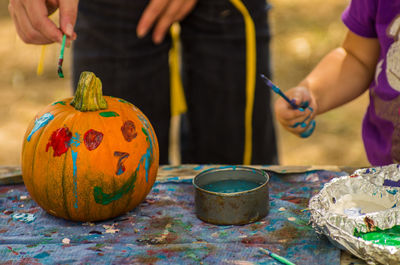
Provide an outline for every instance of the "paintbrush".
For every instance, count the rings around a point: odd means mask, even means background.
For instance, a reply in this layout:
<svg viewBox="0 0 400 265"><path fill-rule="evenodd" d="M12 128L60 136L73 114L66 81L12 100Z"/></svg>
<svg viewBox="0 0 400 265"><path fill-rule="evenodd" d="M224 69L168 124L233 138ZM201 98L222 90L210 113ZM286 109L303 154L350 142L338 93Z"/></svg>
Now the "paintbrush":
<svg viewBox="0 0 400 265"><path fill-rule="evenodd" d="M295 100L291 100L282 92L280 88L275 85L272 81L268 79L265 75L261 74L261 76L266 84L268 86L277 94L281 96L284 99L291 105L293 109L297 109L301 106L299 106L295 104Z"/></svg>
<svg viewBox="0 0 400 265"><path fill-rule="evenodd" d="M263 248L259 248L260 251L268 255L278 261L284 264L289 265L296 265L285 258L281 256L277 255L279 254L272 253L272 252L268 250Z"/></svg>
<svg viewBox="0 0 400 265"><path fill-rule="evenodd" d="M60 78L64 78L63 72L62 70L62 66L64 55L65 46L66 40L66 35L64 34L63 36L61 48L60 54L58 62L58 69L57 71Z"/></svg>
<svg viewBox="0 0 400 265"><path fill-rule="evenodd" d="M310 107L308 102L305 102L300 105L295 104L295 99L291 100L284 94L280 88L275 85L272 81L268 79L265 75L261 74L260 76L262 77L266 85L270 87L273 91L279 95L290 104L293 109L297 109L304 110L302 109L307 108L313 113L313 109ZM313 132L315 128L316 124L315 120L311 120L307 130L306 130L300 134L300 137L305 138L309 137ZM295 128L299 125L306 126L305 120L301 123L297 123L293 126L291 127ZM307 116L306 121L308 118Z"/></svg>

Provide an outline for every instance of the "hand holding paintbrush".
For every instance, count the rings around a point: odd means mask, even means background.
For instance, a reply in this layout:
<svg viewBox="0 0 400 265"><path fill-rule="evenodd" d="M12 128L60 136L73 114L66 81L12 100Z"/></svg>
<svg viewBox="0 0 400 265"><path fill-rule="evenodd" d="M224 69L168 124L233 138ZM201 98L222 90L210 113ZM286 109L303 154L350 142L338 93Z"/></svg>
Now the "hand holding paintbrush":
<svg viewBox="0 0 400 265"><path fill-rule="evenodd" d="M261 75L266 85L272 89L276 94L280 95L275 104L275 112L277 119L285 129L304 138L309 137L314 131L316 123L313 119L315 116L315 110L316 106L309 91L303 87L296 87L290 90L285 94L281 89L271 82L268 78L263 75Z"/></svg>

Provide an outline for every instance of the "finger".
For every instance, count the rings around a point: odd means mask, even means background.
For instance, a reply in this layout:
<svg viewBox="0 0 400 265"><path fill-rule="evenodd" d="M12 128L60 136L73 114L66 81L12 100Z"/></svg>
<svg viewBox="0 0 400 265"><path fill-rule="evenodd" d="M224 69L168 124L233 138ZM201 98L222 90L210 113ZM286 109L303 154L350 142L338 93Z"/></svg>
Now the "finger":
<svg viewBox="0 0 400 265"><path fill-rule="evenodd" d="M177 15L176 14L175 22L178 21L180 21L189 14L191 10L192 11L197 1L198 0L186 0L181 7Z"/></svg>
<svg viewBox="0 0 400 265"><path fill-rule="evenodd" d="M59 7L60 17L60 26L61 30L65 33L70 40L74 38L74 34L76 35L74 31L74 28L76 21L78 9L78 0L61 0L60 3Z"/></svg>
<svg viewBox="0 0 400 265"><path fill-rule="evenodd" d="M162 13L169 3L169 0L151 0L149 4L145 9L139 21L137 28L137 36L140 38L146 35L147 33L153 25L160 15Z"/></svg>
<svg viewBox="0 0 400 265"><path fill-rule="evenodd" d="M296 87L293 91L292 99L294 100L296 105L301 106L308 106L311 100L311 96L307 88L303 87Z"/></svg>
<svg viewBox="0 0 400 265"><path fill-rule="evenodd" d="M307 128L302 133L301 132L299 136L302 138L306 138L310 136L313 132L316 126L316 124L315 120L312 120Z"/></svg>
<svg viewBox="0 0 400 265"><path fill-rule="evenodd" d="M287 130L295 134L301 136L299 135L309 130L312 125L315 121L311 119L309 119L307 120L295 127L291 126L284 126Z"/></svg>
<svg viewBox="0 0 400 265"><path fill-rule="evenodd" d="M299 126L304 128L305 127L307 126L304 124L310 120L311 120L315 117L315 113L309 109L305 109L304 111L304 115L303 115L291 120L291 127L295 128Z"/></svg>
<svg viewBox="0 0 400 265"><path fill-rule="evenodd" d="M277 113L279 118L283 120L287 120L290 121L303 118L307 116L309 110L300 108L298 109L293 109L289 103L284 100L280 98L279 97L276 101L275 106L275 113Z"/></svg>
<svg viewBox="0 0 400 265"><path fill-rule="evenodd" d="M170 3L164 11L160 16L158 21L157 22L153 32L153 42L157 44L163 41L165 35L172 23L176 21L176 17L182 5L182 1L178 0L174 1L170 1ZM182 0L185 1L187 0Z"/></svg>
<svg viewBox="0 0 400 265"><path fill-rule="evenodd" d="M45 4L37 4L37 1L26 1L25 9L28 16L31 24L34 29L42 34L43 36L52 41L61 43L62 39L62 33L53 22L48 17L48 11Z"/></svg>
<svg viewBox="0 0 400 265"><path fill-rule="evenodd" d="M49 39L44 36L32 26L25 9L22 4L18 1L13 1L13 3L9 5L9 11L16 27L17 32L20 37L25 43L34 44L46 44L53 43L53 41Z"/></svg>

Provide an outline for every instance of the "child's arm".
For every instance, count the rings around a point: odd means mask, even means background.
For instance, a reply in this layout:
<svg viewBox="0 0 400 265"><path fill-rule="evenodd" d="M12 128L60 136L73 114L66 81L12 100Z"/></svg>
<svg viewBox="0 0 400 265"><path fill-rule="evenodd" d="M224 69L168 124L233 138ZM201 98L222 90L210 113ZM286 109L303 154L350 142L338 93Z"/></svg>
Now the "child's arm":
<svg viewBox="0 0 400 265"><path fill-rule="evenodd" d="M344 104L354 99L363 93L368 87L374 77L375 69L380 50L378 39L365 38L348 31L347 35L341 47L332 51L323 58L312 71L298 86L291 89L287 92L288 97L296 99L296 104L300 105L303 102L308 101L313 112L308 109L304 111L291 109L289 104L281 99L277 99L275 106L275 113L278 121L288 130L296 134L299 134L307 129L309 122L313 119L315 115L320 114ZM306 126L293 126L304 122L308 125Z"/></svg>

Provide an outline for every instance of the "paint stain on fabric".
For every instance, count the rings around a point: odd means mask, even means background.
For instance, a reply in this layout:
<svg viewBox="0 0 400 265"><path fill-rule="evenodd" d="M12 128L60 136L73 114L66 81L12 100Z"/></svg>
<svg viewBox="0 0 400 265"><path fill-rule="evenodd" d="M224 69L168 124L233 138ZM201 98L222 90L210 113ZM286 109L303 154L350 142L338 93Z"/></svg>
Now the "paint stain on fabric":
<svg viewBox="0 0 400 265"><path fill-rule="evenodd" d="M125 167L124 162L129 156L129 154L125 152L114 151L114 156L119 157L117 164L117 166L116 175L120 175L125 172L126 168Z"/></svg>
<svg viewBox="0 0 400 265"><path fill-rule="evenodd" d="M134 122L130 120L126 120L121 128L122 133L125 140L129 142L136 138L137 134L136 128Z"/></svg>
<svg viewBox="0 0 400 265"><path fill-rule="evenodd" d="M101 143L103 138L103 133L100 132L93 129L89 129L84 135L84 143L86 147L89 151L95 150Z"/></svg>
<svg viewBox="0 0 400 265"><path fill-rule="evenodd" d="M42 259L47 257L51 255L47 252L42 252L38 254L33 257L37 259Z"/></svg>
<svg viewBox="0 0 400 265"><path fill-rule="evenodd" d="M297 204L305 204L305 205L307 204L309 199L308 198L292 196L282 196L281 199L287 201Z"/></svg>
<svg viewBox="0 0 400 265"><path fill-rule="evenodd" d="M34 214L28 213L13 213L11 216L13 220L18 221L20 221L26 223L31 223L36 220L36 216Z"/></svg>
<svg viewBox="0 0 400 265"><path fill-rule="evenodd" d="M103 117L116 117L120 116L119 114L113 111L108 111L104 112L100 112L99 115Z"/></svg>
<svg viewBox="0 0 400 265"><path fill-rule="evenodd" d="M12 248L13 247L7 246L7 249L9 249L9 251L15 255L19 255L19 253Z"/></svg>
<svg viewBox="0 0 400 265"><path fill-rule="evenodd" d="M44 113L40 118L35 120L35 124L33 128L27 138L28 143L31 139L32 135L36 132L41 128L47 125L50 121L54 119L54 116L50 113Z"/></svg>
<svg viewBox="0 0 400 265"><path fill-rule="evenodd" d="M70 132L68 128L64 127L60 128L53 132L46 147L46 152L48 152L49 148L52 147L54 151L52 156L60 156L66 152L67 152L69 148L69 144L72 137L72 133Z"/></svg>

